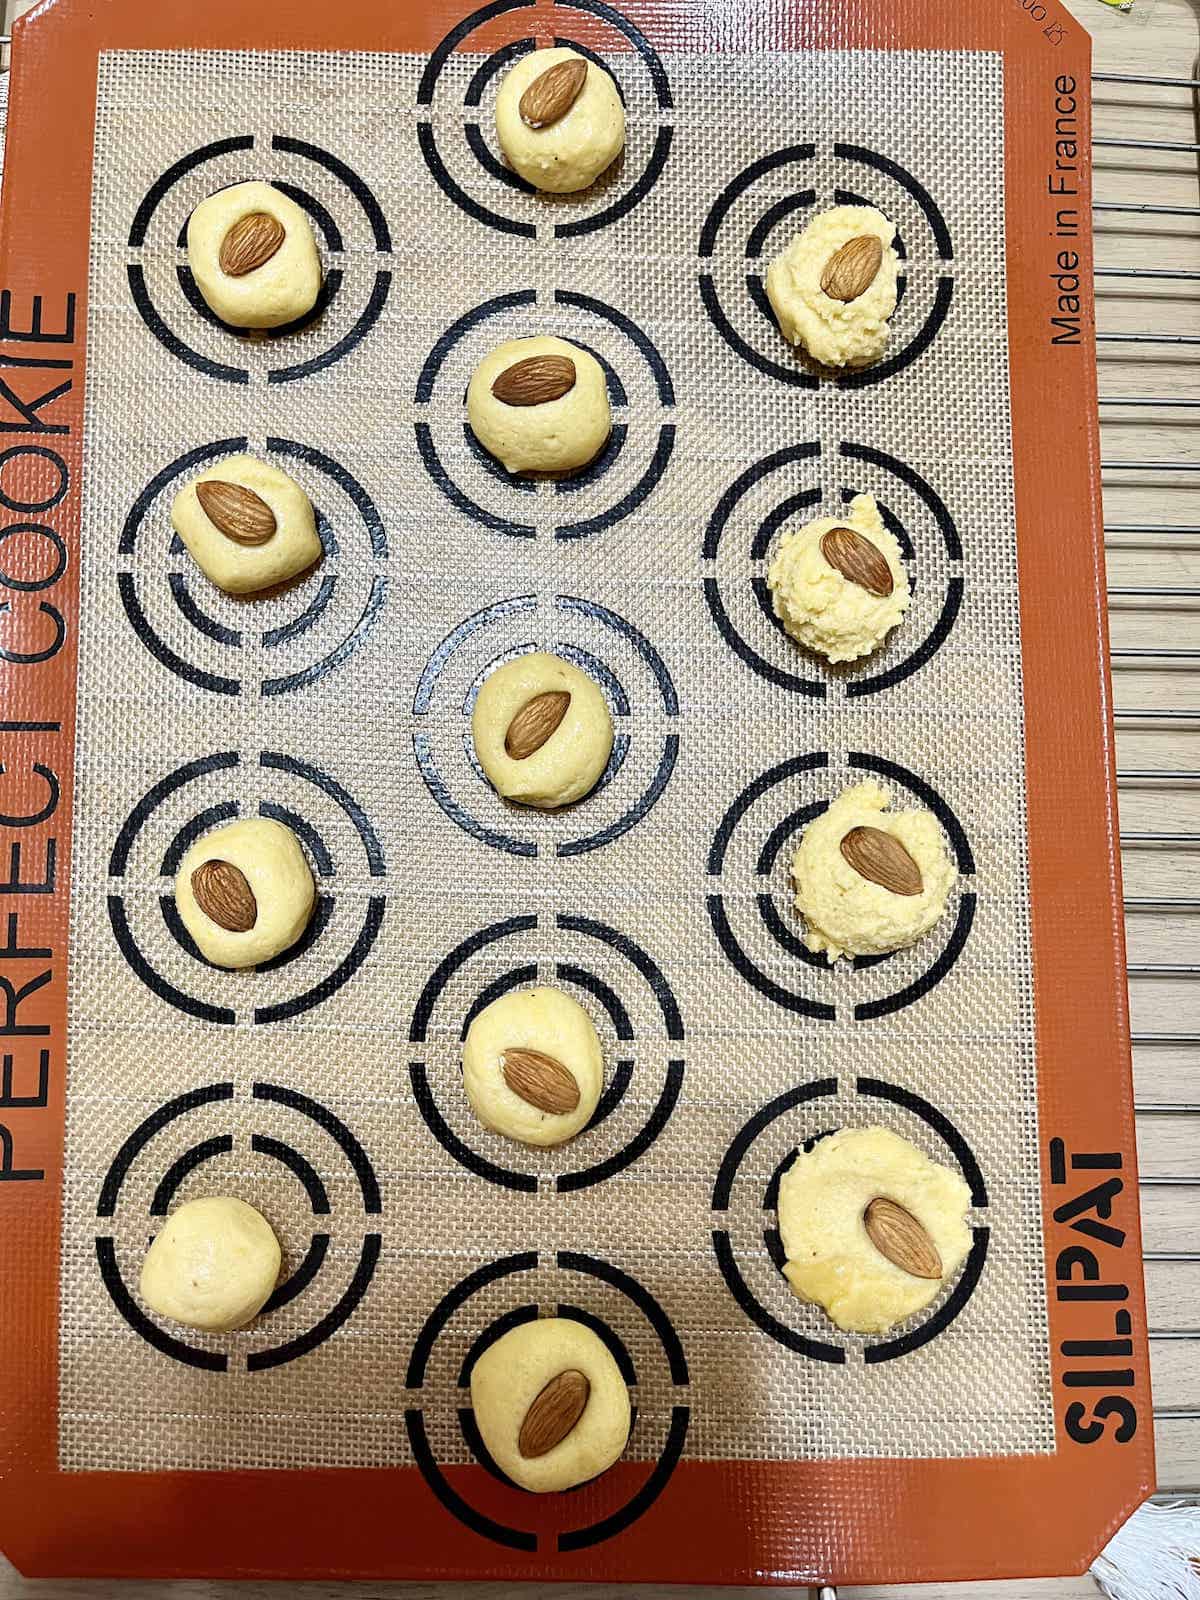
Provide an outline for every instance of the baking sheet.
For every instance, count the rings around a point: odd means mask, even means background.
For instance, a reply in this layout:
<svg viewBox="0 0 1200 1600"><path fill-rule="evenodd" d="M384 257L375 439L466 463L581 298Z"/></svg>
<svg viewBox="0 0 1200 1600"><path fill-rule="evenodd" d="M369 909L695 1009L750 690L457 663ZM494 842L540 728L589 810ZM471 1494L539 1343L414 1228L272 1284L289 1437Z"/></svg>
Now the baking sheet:
<svg viewBox="0 0 1200 1600"><path fill-rule="evenodd" d="M97 55L71 922L69 1039L53 1462L73 1492L207 1479L215 1496L264 1468L263 1493L341 1495L334 1467L435 1511L428 1550L363 1549L357 1570L398 1572L465 1571L651 1576L691 1571L664 1531L730 1485L746 1549L706 1575L870 1576L886 1546L889 1575L984 1568L982 1552L947 1558L855 1531L850 1563L816 1552L807 1529L848 1529L868 1481L907 1498L931 1472L965 1497L1061 1460L1070 1377L1051 1348L1044 1239L1069 1223L1042 1196L1068 1181L1062 1019L1033 978L1022 696L1049 659L1017 551L1009 366L1027 345L1027 301L1009 296L1005 219L1014 161L1000 49L753 49L658 49L625 17L591 5L553 9L552 26L604 54L627 98L631 133L622 166L588 200L544 203L515 189L488 149L498 74L546 19L478 15L417 53L109 49ZM968 1177L976 1248L931 1313L882 1340L844 1336L790 1295L777 1267L774 1186L795 1149L830 1126L889 1124ZM489 1475L469 1414L469 1363L507 1321L556 1309L604 1330L633 1384L638 1417L625 1464L574 1498L535 1505ZM803 823L846 784L867 775L939 814L962 875L944 923L914 952L831 972L799 950L786 866ZM470 1011L506 986L560 982L588 1006L605 1040L609 1087L597 1123L565 1151L526 1153L476 1128L460 1088L458 1046ZM868 374L820 384L789 355L761 306L764 264L813 209L861 197L899 222L906 278L888 361ZM902 629L866 667L822 671L773 627L761 583L773 538L864 488L877 494L910 550L916 597ZM472 764L469 706L488 669L532 645L569 653L606 688L619 739L601 792L559 817L504 807ZM497 475L466 431L462 392L476 359L499 340L546 327L590 346L607 364L616 427L612 449L578 483L519 488ZM265 808L301 832L322 896L311 942L256 975L217 973L189 949L170 902L174 864L197 831ZM239 339L207 318L187 274L180 230L204 193L251 175L288 185L312 214L328 270L324 314L281 338ZM212 591L170 536L170 497L202 464L249 447L294 473L317 505L327 557L314 575L282 596L248 605ZM148 1236L182 1198L232 1189L263 1208L283 1237L288 1275L270 1313L247 1333L208 1339L147 1320L132 1293ZM327 1570L295 1547L279 1571Z"/></svg>

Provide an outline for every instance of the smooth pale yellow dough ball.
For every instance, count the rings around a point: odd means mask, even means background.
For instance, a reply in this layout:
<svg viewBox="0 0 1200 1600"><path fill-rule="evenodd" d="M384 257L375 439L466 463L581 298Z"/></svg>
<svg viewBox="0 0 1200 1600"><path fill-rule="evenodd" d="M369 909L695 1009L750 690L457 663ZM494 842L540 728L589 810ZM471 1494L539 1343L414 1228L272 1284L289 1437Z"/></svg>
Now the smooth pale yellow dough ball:
<svg viewBox="0 0 1200 1600"><path fill-rule="evenodd" d="M601 1095L604 1068L601 1044L589 1015L573 997L555 988L537 987L500 996L476 1015L468 1029L463 1052L464 1087L472 1107L483 1126L526 1144L542 1146L558 1145L575 1136L589 1122ZM511 1087L505 1076L505 1052L537 1052L564 1067L574 1080L578 1093L578 1106L568 1112L551 1109L562 1101L543 1095L536 1084L532 1092L546 1104L539 1105ZM510 1066L515 1083L529 1089L528 1078L520 1075L522 1065L528 1073L527 1058L517 1057Z"/></svg>
<svg viewBox="0 0 1200 1600"><path fill-rule="evenodd" d="M485 356L472 375L466 396L469 423L478 440L510 473L575 471L588 465L603 448L611 433L611 413L604 371L593 355L572 343L552 336L539 336L506 342ZM575 383L565 394L538 404L510 405L493 393L493 386L502 373L516 364L546 356L570 359L575 368Z"/></svg>
<svg viewBox="0 0 1200 1600"><path fill-rule="evenodd" d="M612 1355L596 1332L569 1318L544 1318L512 1328L481 1354L471 1373L470 1387L475 1419L486 1448L500 1469L519 1485L536 1493L561 1491L592 1479L613 1464L625 1448L632 1422L628 1390ZM589 1385L585 1407L571 1431L542 1455L522 1455L519 1441L529 1410L546 1385L566 1371L582 1373Z"/></svg>
<svg viewBox="0 0 1200 1600"><path fill-rule="evenodd" d="M842 955L882 954L912 945L940 919L957 876L935 816L925 810L889 812L890 792L869 781L847 789L807 827L791 863L796 907L805 919L804 945L814 952L824 951L831 964ZM898 838L919 869L923 885L920 894L901 894L862 875L842 854L841 841L858 826L876 829Z"/></svg>
<svg viewBox="0 0 1200 1600"><path fill-rule="evenodd" d="M209 196L194 209L187 227L188 260L194 278L206 303L221 320L237 328L266 329L282 326L310 312L319 296L322 280L321 264L309 219L295 201L265 182L253 181L233 185ZM233 275L222 266L221 253L227 234L248 216L262 213L272 218L283 228L283 240L266 261L241 275Z"/></svg>
<svg viewBox="0 0 1200 1600"><path fill-rule="evenodd" d="M200 838L185 854L175 881L175 903L185 927L206 959L221 967L235 969L250 967L269 960L291 947L302 935L310 920L315 896L313 877L296 836L286 826L270 818L239 819ZM208 915L198 902L192 877L203 864L216 861L228 863L242 875L254 899L256 915L252 926L244 931L233 931Z"/></svg>
<svg viewBox="0 0 1200 1600"><path fill-rule="evenodd" d="M235 1197L212 1197L187 1202L174 1211L156 1236L144 1260L140 1282L141 1297L153 1312L195 1328L211 1331L228 1331L244 1327L257 1315L275 1287L281 1266L281 1251L272 1228L257 1210Z"/></svg>
<svg viewBox="0 0 1200 1600"><path fill-rule="evenodd" d="M826 656L831 662L853 661L872 652L901 620L910 603L910 585L897 539L883 524L873 495L855 495L845 516L820 518L781 537L766 576L776 614L789 634L803 646ZM848 527L875 546L887 563L893 587L890 594L882 595L844 575L843 571L829 562L822 550L822 538L835 528Z"/></svg>
<svg viewBox="0 0 1200 1600"><path fill-rule="evenodd" d="M221 589L234 594L253 594L293 577L312 566L323 554L311 502L297 483L280 469L247 454L228 458L205 470L178 492L172 504L170 521L203 573ZM199 486L212 484L231 485L248 491L264 504L275 521L274 531L261 539L261 532L270 525L260 506L253 506L250 513L236 510L231 514L226 501L210 501L211 514L201 503ZM247 542L246 533L258 542Z"/></svg>
<svg viewBox="0 0 1200 1600"><path fill-rule="evenodd" d="M822 1306L836 1326L851 1332L880 1333L929 1305L969 1253L973 1237L965 1219L971 1203L969 1188L958 1172L934 1162L908 1141L883 1127L843 1130L817 1141L810 1152L802 1152L780 1182L778 1205L780 1232L787 1259L783 1272L799 1298ZM876 1198L890 1199L908 1211L925 1229L941 1258L942 1278L915 1277L882 1254L868 1236L863 1214Z"/></svg>
<svg viewBox="0 0 1200 1600"><path fill-rule="evenodd" d="M593 789L607 766L613 743L613 725L607 702L594 680L564 659L545 652L528 652L501 666L486 679L477 696L471 722L475 751L486 776L503 798L544 809L554 809L579 800ZM537 750L518 758L508 752L506 739L513 749L514 718L529 716L524 709L544 695L569 695L563 718Z"/></svg>
<svg viewBox="0 0 1200 1600"><path fill-rule="evenodd" d="M862 367L877 361L888 343L889 321L896 307L899 258L893 246L896 228L881 212L870 206L838 206L816 216L769 265L765 288L782 332L792 344L804 347L815 361L829 367ZM874 234L882 246L882 261L869 287L854 300L845 301L829 296L820 285L829 259L854 237Z"/></svg>
<svg viewBox="0 0 1200 1600"><path fill-rule="evenodd" d="M586 59L565 46L537 50L519 60L509 71L499 89L496 102L496 128L501 149L515 171L538 189L556 193L575 192L589 187L622 151L625 135L624 111L615 83L606 71L588 60L583 87L566 113L549 125L530 127L521 116L520 100L534 80L561 61Z"/></svg>

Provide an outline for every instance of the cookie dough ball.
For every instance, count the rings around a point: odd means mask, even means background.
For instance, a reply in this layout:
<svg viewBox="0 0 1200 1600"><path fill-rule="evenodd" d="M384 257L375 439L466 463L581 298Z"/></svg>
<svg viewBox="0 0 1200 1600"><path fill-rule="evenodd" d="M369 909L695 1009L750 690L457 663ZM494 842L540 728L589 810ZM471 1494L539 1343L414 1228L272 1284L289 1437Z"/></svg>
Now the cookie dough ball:
<svg viewBox="0 0 1200 1600"><path fill-rule="evenodd" d="M806 920L805 945L814 952L825 951L831 965L839 956L882 954L912 945L940 919L957 876L935 817L926 810L889 813L890 793L870 781L846 789L805 831L791 864L796 906Z"/></svg>
<svg viewBox="0 0 1200 1600"><path fill-rule="evenodd" d="M307 314L317 301L323 279L313 231L304 212L292 199L265 182L247 181L219 191L198 204L187 224L188 263L204 300L219 319L237 328L263 329L279 327Z"/></svg>
<svg viewBox="0 0 1200 1600"><path fill-rule="evenodd" d="M567 47L540 49L520 59L509 71L496 96L496 126L500 146L515 171L538 189L556 193L574 192L588 188L622 151L625 134L625 113L615 84L609 73Z"/></svg>
<svg viewBox="0 0 1200 1600"><path fill-rule="evenodd" d="M565 1142L586 1126L596 1108L603 1084L603 1057L600 1042L589 1015L572 996L551 987L537 987L500 996L476 1015L467 1031L463 1055L464 1088L474 1111L485 1127L530 1145L549 1146Z"/></svg>
<svg viewBox="0 0 1200 1600"><path fill-rule="evenodd" d="M205 575L221 589L234 594L256 593L286 580L312 566L323 554L311 502L297 483L283 471L248 454L225 459L197 476L176 495L171 508L172 525Z"/></svg>
<svg viewBox="0 0 1200 1600"><path fill-rule="evenodd" d="M870 206L840 206L816 215L769 267L766 280L767 294L784 336L794 345L803 346L815 362L831 367L862 367L877 361L885 350L897 297L898 257L893 247L896 228L882 213Z"/></svg>
<svg viewBox="0 0 1200 1600"><path fill-rule="evenodd" d="M965 1218L971 1203L968 1186L957 1172L936 1163L908 1141L883 1127L842 1130L817 1142L809 1152L802 1152L780 1182L778 1205L780 1232L786 1256L785 1276L800 1299L821 1305L837 1326L850 1332L879 1333L928 1306L966 1258L973 1239Z"/></svg>
<svg viewBox="0 0 1200 1600"><path fill-rule="evenodd" d="M281 1251L273 1230L259 1212L236 1197L212 1197L187 1202L173 1212L155 1238L145 1258L140 1279L141 1297L151 1310L192 1327L212 1331L228 1331L244 1327L257 1315L275 1287L281 1264Z"/></svg>
<svg viewBox="0 0 1200 1600"><path fill-rule="evenodd" d="M557 337L541 336L507 342L489 353L476 368L467 391L468 420L477 440L511 473L576 471L586 466L601 452L611 433L611 413L604 371L594 356L579 347Z"/></svg>
<svg viewBox="0 0 1200 1600"><path fill-rule="evenodd" d="M488 779L503 798L544 809L553 809L579 800L593 789L607 766L613 743L613 727L608 705L595 681L566 660L546 652L528 652L501 666L486 679L477 696L471 723L476 754Z"/></svg>
<svg viewBox="0 0 1200 1600"><path fill-rule="evenodd" d="M795 641L837 663L855 660L872 652L901 620L910 602L910 587L899 544L883 523L872 494L858 494L851 502L848 516L820 518L781 537L767 574L775 614Z"/></svg>
<svg viewBox="0 0 1200 1600"><path fill-rule="evenodd" d="M272 959L295 944L309 923L315 896L312 874L295 835L285 825L268 818L252 818L233 822L202 837L186 852L175 879L176 905L184 925L205 958L217 966L234 969L250 967Z"/></svg>
<svg viewBox="0 0 1200 1600"><path fill-rule="evenodd" d="M632 1420L628 1392L614 1358L596 1333L570 1318L546 1318L513 1327L483 1353L472 1370L470 1385L475 1419L486 1448L497 1465L517 1484L536 1493L562 1491L599 1475L618 1459L627 1441Z"/></svg>

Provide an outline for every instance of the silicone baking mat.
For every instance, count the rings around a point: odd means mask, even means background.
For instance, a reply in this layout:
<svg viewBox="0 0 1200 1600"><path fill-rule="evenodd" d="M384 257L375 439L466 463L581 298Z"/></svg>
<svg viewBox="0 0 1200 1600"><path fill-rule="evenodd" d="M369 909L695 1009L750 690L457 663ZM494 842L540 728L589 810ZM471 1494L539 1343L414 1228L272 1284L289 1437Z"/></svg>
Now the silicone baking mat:
<svg viewBox="0 0 1200 1600"><path fill-rule="evenodd" d="M1065 16L916 14L901 30L877 8L769 14L724 33L721 18L565 2L403 15L260 21L107 8L97 23L58 0L18 39L4 250L36 207L38 277L0 302L10 432L37 434L0 454L9 706L13 893L45 892L9 924L8 1030L1 1199L21 1221L14 1331L42 1317L45 1351L9 1350L5 1398L22 1418L5 1477L9 1551L27 1571L863 1580L1082 1567L1150 1484L1147 1391L1103 681L1088 339L1086 44ZM846 1336L787 1290L774 1209L779 1178L802 1144L833 1127L881 1122L963 1172L972 1193L973 1252L927 1313L882 1338ZM787 869L803 825L846 784L870 778L939 816L961 875L943 923L913 951L829 969L800 946ZM492 1337L539 1311L579 1317L609 1341L633 1390L637 1420L622 1464L577 1494L534 1499L499 1479L469 1411L469 1368ZM460 1088L461 1033L488 999L534 980L562 985L588 1006L606 1046L606 1093L588 1131L560 1151L530 1152L480 1130ZM911 565L915 602L885 649L856 669L820 670L777 629L763 579L776 534L865 491L874 492ZM618 734L599 792L559 816L504 806L473 761L469 709L488 670L531 646L567 654L602 683ZM820 381L780 341L761 287L767 261L816 209L872 202L898 223L903 291L883 363ZM474 363L500 340L548 328L591 348L604 364L616 421L610 446L582 477L557 485L510 482L469 434L462 396ZM209 968L177 919L170 882L189 842L234 815L274 815L299 833L319 884L316 916L298 948L250 975ZM321 306L298 327L247 339L215 322L188 272L182 232L202 196L251 175L279 184L309 211L327 266ZM310 578L267 601L226 598L200 577L169 528L170 498L202 466L249 447L293 473L314 501L326 557ZM582 200L535 197L497 159L491 110L506 65L554 38L600 53L620 83L630 128L622 162ZM286 1268L265 1315L245 1333L207 1338L147 1316L135 1291L146 1240L176 1203L228 1191L258 1204L281 1234ZM96 105L63 204L25 193L52 82ZM201 1510L223 1529L215 1552L187 1556L176 1536Z"/></svg>

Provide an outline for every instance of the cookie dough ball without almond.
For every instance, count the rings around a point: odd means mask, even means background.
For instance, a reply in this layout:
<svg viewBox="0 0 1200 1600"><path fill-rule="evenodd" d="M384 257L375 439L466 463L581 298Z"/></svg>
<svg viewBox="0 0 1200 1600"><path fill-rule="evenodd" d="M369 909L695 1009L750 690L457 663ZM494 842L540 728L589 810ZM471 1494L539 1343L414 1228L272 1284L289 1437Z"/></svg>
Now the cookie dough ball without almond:
<svg viewBox="0 0 1200 1600"><path fill-rule="evenodd" d="M176 905L184 925L204 957L216 966L233 969L247 968L272 959L296 943L309 923L315 898L313 878L296 836L285 825L268 818L251 818L233 822L204 836L187 851L178 871L175 886Z"/></svg>
<svg viewBox="0 0 1200 1600"><path fill-rule="evenodd" d="M839 206L815 216L767 270L766 291L782 333L792 344L803 346L814 361L829 367L862 367L877 361L888 344L889 322L897 302L898 255L893 247L896 226L872 206Z"/></svg>
<svg viewBox="0 0 1200 1600"><path fill-rule="evenodd" d="M555 193L575 192L588 188L620 153L625 139L625 116L615 82L605 70L567 47L537 50L519 60L509 71L496 96L496 130L501 149L515 171L538 189Z"/></svg>
<svg viewBox="0 0 1200 1600"><path fill-rule="evenodd" d="M211 1197L187 1202L172 1213L152 1243L143 1264L140 1283L141 1297L153 1312L195 1328L211 1331L229 1331L244 1327L257 1315L274 1289L280 1271L281 1251L273 1230L257 1210L235 1197Z"/></svg>
<svg viewBox="0 0 1200 1600"><path fill-rule="evenodd" d="M570 1318L546 1318L515 1326L484 1351L471 1372L470 1389L476 1424L491 1458L517 1485L536 1493L563 1491L593 1478L613 1464L625 1448L632 1422L628 1390L611 1353L595 1332Z"/></svg>
<svg viewBox="0 0 1200 1600"><path fill-rule="evenodd" d="M574 344L548 335L506 342L488 354L475 369L467 391L468 421L478 440L511 473L559 473L580 470L595 459L611 435L611 413L604 371L594 356Z"/></svg>
<svg viewBox="0 0 1200 1600"><path fill-rule="evenodd" d="M256 593L292 578L313 565L323 555L311 502L298 484L283 471L248 454L226 459L202 473L177 493L171 508L171 524L207 578L224 591L236 594Z"/></svg>
<svg viewBox="0 0 1200 1600"><path fill-rule="evenodd" d="M471 721L475 752L488 779L503 798L544 809L554 809L581 799L593 789L607 766L613 743L613 727L608 705L595 681L566 660L548 653L530 652L502 665L486 679L477 696Z"/></svg>
<svg viewBox="0 0 1200 1600"><path fill-rule="evenodd" d="M599 1038L588 1014L571 996L550 987L538 987L502 995L473 1018L463 1046L464 1091L483 1126L529 1145L553 1146L570 1139L586 1126L597 1106L603 1083L603 1056Z"/></svg>
<svg viewBox="0 0 1200 1600"><path fill-rule="evenodd" d="M957 876L935 817L926 810L889 812L890 793L870 781L845 790L805 831L792 863L796 907L806 920L805 945L814 952L824 951L831 964L842 955L871 955L891 952L914 944L940 920Z"/></svg>
<svg viewBox="0 0 1200 1600"><path fill-rule="evenodd" d="M187 230L188 261L195 281L207 305L220 320L236 328L269 329L289 323L313 310L323 282L320 261L309 219L295 201L265 182L249 181L223 189L205 199L192 211Z"/></svg>
<svg viewBox="0 0 1200 1600"><path fill-rule="evenodd" d="M973 1239L965 1218L971 1203L969 1187L958 1173L934 1162L910 1142L885 1128L845 1129L817 1141L810 1151L801 1153L780 1181L778 1205L780 1233L787 1259L783 1272L799 1298L822 1306L836 1326L852 1332L879 1333L928 1306L966 1258Z"/></svg>
<svg viewBox="0 0 1200 1600"><path fill-rule="evenodd" d="M847 517L818 519L781 537L767 574L775 614L795 641L835 662L853 661L872 652L901 621L910 601L910 586L897 539L883 524L873 495L860 493L852 500Z"/></svg>

